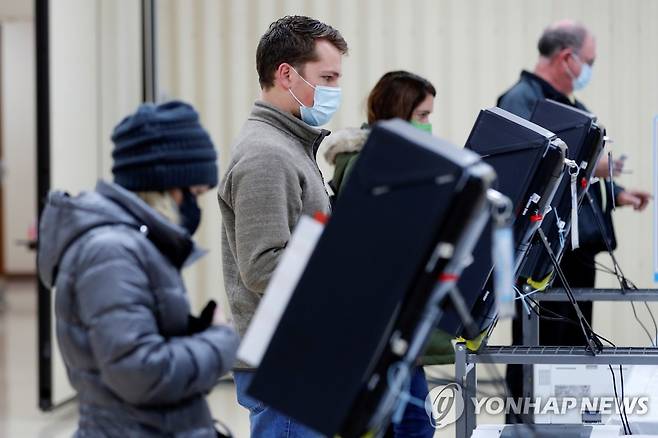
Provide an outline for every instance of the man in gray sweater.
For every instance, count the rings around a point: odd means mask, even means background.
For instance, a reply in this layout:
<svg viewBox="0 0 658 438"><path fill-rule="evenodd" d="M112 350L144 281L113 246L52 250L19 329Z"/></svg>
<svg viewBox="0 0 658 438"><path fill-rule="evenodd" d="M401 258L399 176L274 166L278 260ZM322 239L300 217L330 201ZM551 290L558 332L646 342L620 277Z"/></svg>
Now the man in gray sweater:
<svg viewBox="0 0 658 438"><path fill-rule="evenodd" d="M329 199L316 159L318 147L328 132L317 127L328 122L340 103L341 59L347 52L347 44L337 30L312 18L300 16L286 16L271 24L259 43L256 56L257 68L262 93L232 147L232 159L219 188L218 198L223 221L222 246L224 280L230 306L239 334L244 334L283 252L300 217L318 212L327 213L330 208ZM277 437L315 437L319 435L247 395L246 391L253 374L244 364L238 363L235 374L238 402L250 411L251 436L260 438Z"/></svg>

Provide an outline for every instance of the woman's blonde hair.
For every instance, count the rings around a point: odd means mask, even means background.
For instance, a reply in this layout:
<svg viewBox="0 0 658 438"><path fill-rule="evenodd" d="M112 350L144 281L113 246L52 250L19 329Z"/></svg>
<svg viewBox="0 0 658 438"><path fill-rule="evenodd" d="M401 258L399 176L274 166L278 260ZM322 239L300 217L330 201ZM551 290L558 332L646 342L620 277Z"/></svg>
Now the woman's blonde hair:
<svg viewBox="0 0 658 438"><path fill-rule="evenodd" d="M135 193L151 207L171 222L175 224L180 224L180 215L178 206L171 194L167 191L160 192L158 191L144 191Z"/></svg>

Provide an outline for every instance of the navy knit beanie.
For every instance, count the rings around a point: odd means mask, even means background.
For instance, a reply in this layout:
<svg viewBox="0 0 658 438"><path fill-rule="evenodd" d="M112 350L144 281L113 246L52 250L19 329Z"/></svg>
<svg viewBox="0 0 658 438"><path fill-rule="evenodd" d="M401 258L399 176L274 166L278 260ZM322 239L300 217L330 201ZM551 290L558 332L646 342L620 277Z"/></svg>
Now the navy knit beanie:
<svg viewBox="0 0 658 438"><path fill-rule="evenodd" d="M198 185L216 186L218 181L217 155L209 135L200 124L197 112L188 104L178 101L173 101L161 104L142 104L135 113L123 119L114 129L112 139L115 145L112 155L114 162L112 169L115 183L131 191L162 191L173 188L182 188Z"/></svg>

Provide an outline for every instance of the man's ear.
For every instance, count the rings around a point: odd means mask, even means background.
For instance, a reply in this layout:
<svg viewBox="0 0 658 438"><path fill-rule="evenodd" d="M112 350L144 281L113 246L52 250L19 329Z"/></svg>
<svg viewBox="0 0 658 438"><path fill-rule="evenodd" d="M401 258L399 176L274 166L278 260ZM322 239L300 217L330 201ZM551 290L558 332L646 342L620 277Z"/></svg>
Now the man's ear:
<svg viewBox="0 0 658 438"><path fill-rule="evenodd" d="M286 90L292 88L292 79L291 75L295 73L289 63L281 63L277 68L275 72L275 83L277 83Z"/></svg>
<svg viewBox="0 0 658 438"><path fill-rule="evenodd" d="M556 54L556 60L559 62L567 62L569 58L573 52L573 48L565 48L561 50Z"/></svg>

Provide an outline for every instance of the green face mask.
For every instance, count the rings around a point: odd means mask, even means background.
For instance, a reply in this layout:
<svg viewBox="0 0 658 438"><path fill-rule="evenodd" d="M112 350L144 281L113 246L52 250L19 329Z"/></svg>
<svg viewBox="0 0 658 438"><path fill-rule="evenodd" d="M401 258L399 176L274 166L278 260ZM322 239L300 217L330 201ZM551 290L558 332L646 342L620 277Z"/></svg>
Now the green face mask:
<svg viewBox="0 0 658 438"><path fill-rule="evenodd" d="M432 132L432 124L430 123L423 123L412 120L411 123L413 126L421 130L431 134Z"/></svg>

